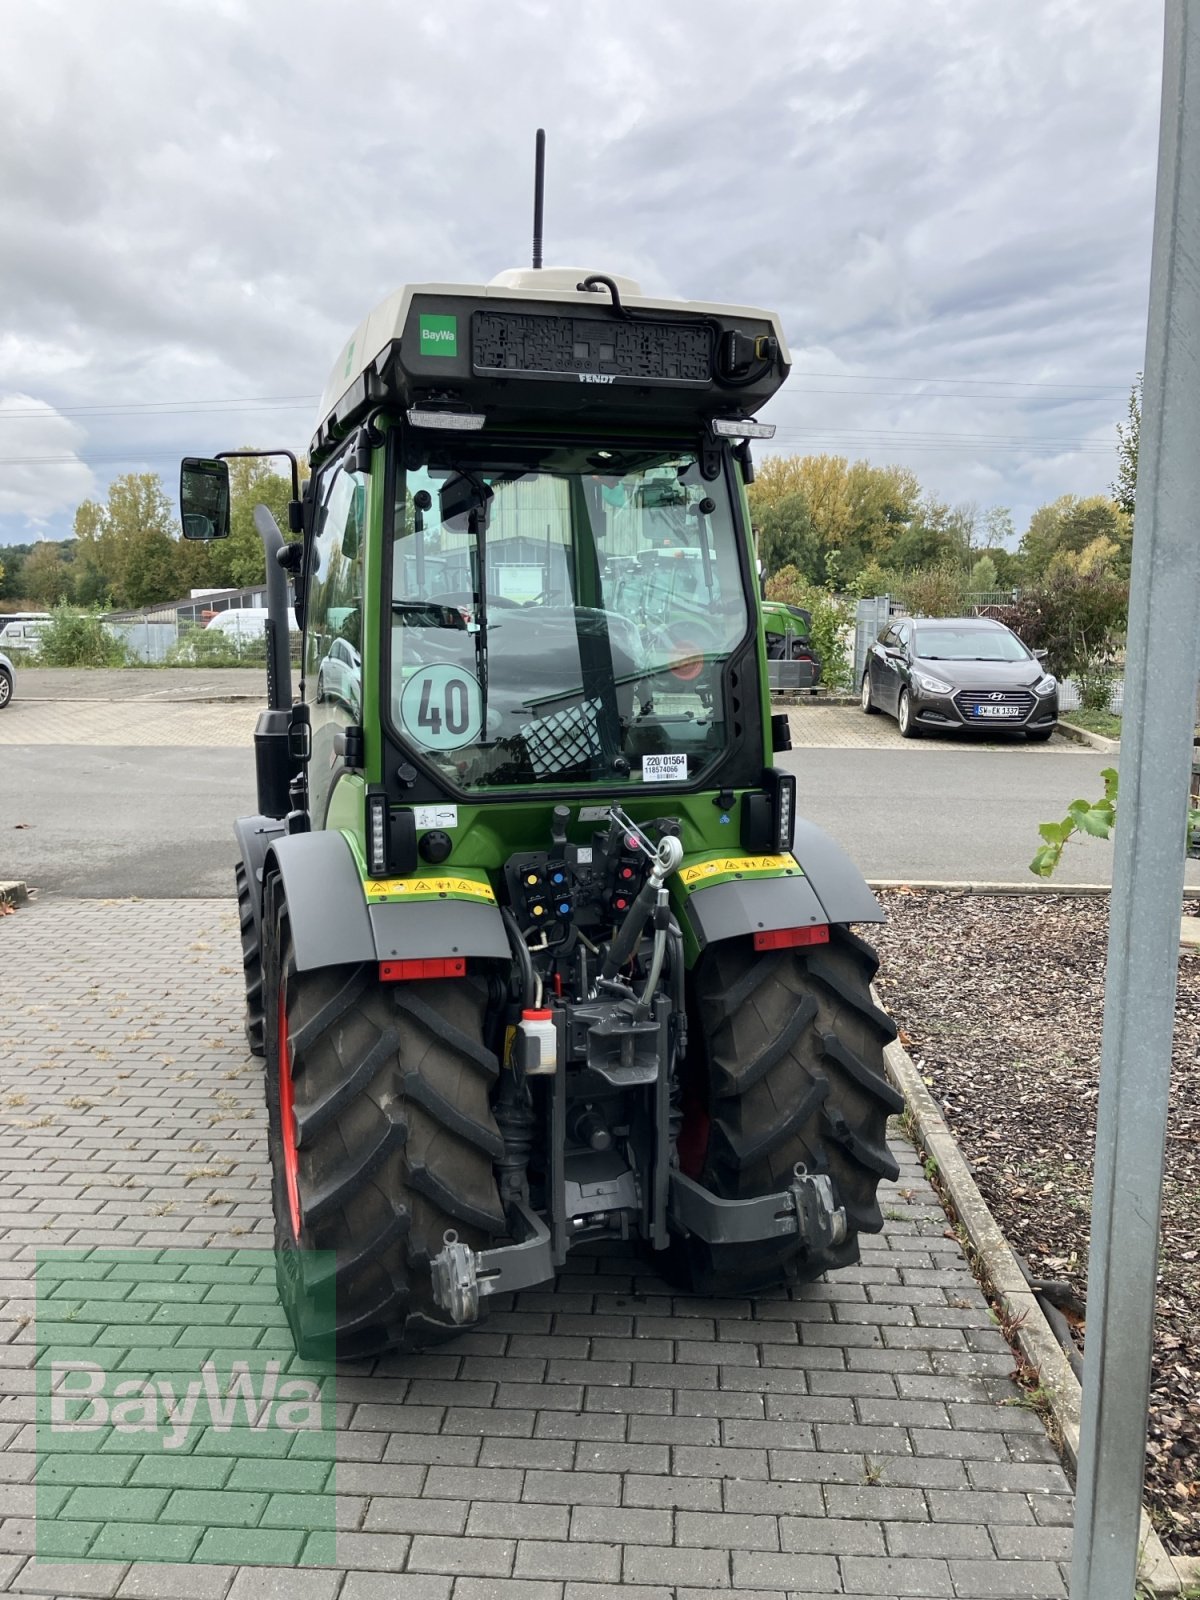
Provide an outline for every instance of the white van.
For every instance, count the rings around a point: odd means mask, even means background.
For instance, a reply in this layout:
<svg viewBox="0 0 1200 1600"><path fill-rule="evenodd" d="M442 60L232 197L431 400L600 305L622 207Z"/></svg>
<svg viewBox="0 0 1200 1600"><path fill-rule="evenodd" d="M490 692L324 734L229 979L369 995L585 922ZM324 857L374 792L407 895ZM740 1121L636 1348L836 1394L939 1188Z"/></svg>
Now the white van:
<svg viewBox="0 0 1200 1600"><path fill-rule="evenodd" d="M264 639L268 612L266 608L256 607L240 607L218 612L206 625L206 630L216 630L240 642ZM289 610L289 630L294 633L300 632Z"/></svg>
<svg viewBox="0 0 1200 1600"><path fill-rule="evenodd" d="M9 620L0 625L0 650L12 654L34 655L39 651L41 634L50 624L53 618L47 616L27 616Z"/></svg>

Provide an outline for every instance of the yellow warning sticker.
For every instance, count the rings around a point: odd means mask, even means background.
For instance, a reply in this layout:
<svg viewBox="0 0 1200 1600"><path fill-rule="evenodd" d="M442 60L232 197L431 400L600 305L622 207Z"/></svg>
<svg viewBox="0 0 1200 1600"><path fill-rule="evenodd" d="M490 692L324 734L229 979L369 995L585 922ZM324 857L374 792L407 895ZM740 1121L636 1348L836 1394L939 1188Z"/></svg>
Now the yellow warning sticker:
<svg viewBox="0 0 1200 1600"><path fill-rule="evenodd" d="M791 855L768 855L720 858L699 863L686 867L680 873L681 882L689 886L713 877L737 873L798 871L797 863Z"/></svg>
<svg viewBox="0 0 1200 1600"><path fill-rule="evenodd" d="M431 877L385 880L367 880L364 887L367 899L383 899L395 896L426 896L438 894L465 896L495 904L494 893L488 884L476 880L456 877Z"/></svg>

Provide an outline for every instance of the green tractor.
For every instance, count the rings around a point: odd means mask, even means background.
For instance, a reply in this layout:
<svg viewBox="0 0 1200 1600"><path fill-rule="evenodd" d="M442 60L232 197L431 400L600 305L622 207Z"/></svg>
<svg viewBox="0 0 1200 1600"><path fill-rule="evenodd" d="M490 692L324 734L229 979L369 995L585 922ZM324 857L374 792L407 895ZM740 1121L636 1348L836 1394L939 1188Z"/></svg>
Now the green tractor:
<svg viewBox="0 0 1200 1600"><path fill-rule="evenodd" d="M812 614L806 608L777 601L763 600L761 606L769 685L773 689L815 690L821 681L822 660L812 645Z"/></svg>
<svg viewBox="0 0 1200 1600"><path fill-rule="evenodd" d="M543 1283L585 1241L639 1241L669 1280L707 1294L745 1294L855 1262L859 1235L882 1227L876 1186L898 1170L886 1144L886 1118L902 1104L883 1073L893 1026L870 995L877 958L851 925L882 921L879 904L838 844L795 814L795 777L772 763L788 742L786 718L772 718L747 498L755 414L785 380L790 362L777 317L754 309L647 299L629 279L538 268L506 272L485 286L416 285L395 292L357 328L335 361L311 446L312 476L290 506L288 540L261 506L255 517L268 554L268 703L255 732L259 814L236 823L248 1042L264 1057L280 1290L300 1352L336 1347L342 1359L427 1347L480 1320L489 1297ZM229 472L224 458L184 462L180 498L187 537L219 538L229 530ZM292 693L287 611L293 602L304 636L298 690Z"/></svg>

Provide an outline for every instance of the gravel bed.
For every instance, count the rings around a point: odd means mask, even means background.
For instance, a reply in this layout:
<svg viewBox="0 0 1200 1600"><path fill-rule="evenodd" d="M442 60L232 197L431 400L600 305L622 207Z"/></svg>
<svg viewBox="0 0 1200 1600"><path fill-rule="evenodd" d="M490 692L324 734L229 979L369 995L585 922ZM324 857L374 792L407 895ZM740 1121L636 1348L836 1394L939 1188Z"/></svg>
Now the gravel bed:
<svg viewBox="0 0 1200 1600"><path fill-rule="evenodd" d="M1082 1312L1086 1295L1091 1192L1108 919L1108 897L994 896L899 890L882 894L891 921L875 934L882 961L878 984L910 1053L942 1109L993 1215L1036 1277L1067 1280ZM1200 953L1181 957L1172 1074L1146 1473L1146 1504L1163 1540L1174 1552L1200 1556Z"/></svg>

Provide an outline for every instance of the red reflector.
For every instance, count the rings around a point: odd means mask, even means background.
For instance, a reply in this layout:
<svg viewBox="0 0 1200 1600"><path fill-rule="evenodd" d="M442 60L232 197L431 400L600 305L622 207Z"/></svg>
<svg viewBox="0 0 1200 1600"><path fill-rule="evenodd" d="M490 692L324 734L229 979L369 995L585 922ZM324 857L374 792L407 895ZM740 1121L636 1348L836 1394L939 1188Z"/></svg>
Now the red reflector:
<svg viewBox="0 0 1200 1600"><path fill-rule="evenodd" d="M822 924L808 926L756 932L753 936L755 950L762 951L790 947L829 943L829 926Z"/></svg>
<svg viewBox="0 0 1200 1600"><path fill-rule="evenodd" d="M420 979L435 979L465 976L465 957L441 957L437 958L420 958L379 962L379 979L386 982Z"/></svg>

